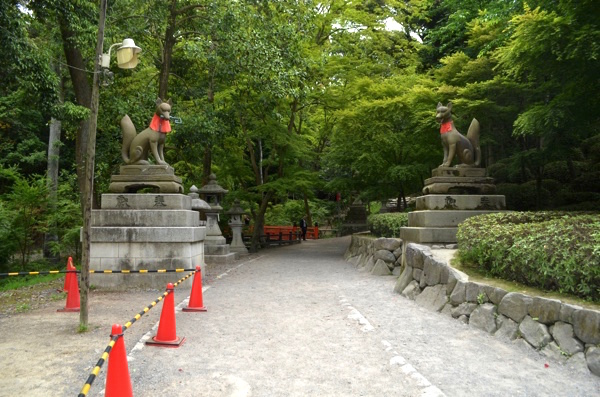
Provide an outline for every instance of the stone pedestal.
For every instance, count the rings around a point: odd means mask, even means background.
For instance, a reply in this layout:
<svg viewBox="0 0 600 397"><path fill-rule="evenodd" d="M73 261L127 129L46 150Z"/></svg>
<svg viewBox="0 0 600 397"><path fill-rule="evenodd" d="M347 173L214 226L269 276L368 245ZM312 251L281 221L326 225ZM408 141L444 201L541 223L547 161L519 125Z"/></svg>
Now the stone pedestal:
<svg viewBox="0 0 600 397"><path fill-rule="evenodd" d="M90 268L96 270L127 270L192 269L199 265L205 270L204 253L204 243L206 228L200 225L198 212L191 210L191 197L179 194L147 194L103 194L101 202L101 210L92 210L91 249ZM173 273L125 274L90 274L90 285L117 289L138 288L153 288L164 290L169 282L175 282L186 275L186 273ZM192 277L183 284L191 286Z"/></svg>
<svg viewBox="0 0 600 397"><path fill-rule="evenodd" d="M432 178L427 179L422 192L426 195L416 198L416 211L408 214L408 226L401 229L400 237L406 241L422 243L457 243L456 236L459 223L472 216L502 211L506 208L504 196L492 194L496 191L493 179L485 176L486 170L482 168L458 167L440 167L432 171Z"/></svg>
<svg viewBox="0 0 600 397"><path fill-rule="evenodd" d="M207 230L205 240L205 261L210 264L231 263L237 259L237 256L235 252L230 252L230 246L226 243L226 239L223 236L218 224L218 211L209 210L205 210L205 214L207 219Z"/></svg>
<svg viewBox="0 0 600 397"><path fill-rule="evenodd" d="M242 236L242 227L243 229L242 215L244 215L244 212L240 206L239 200L237 198L230 210L226 212L230 217L229 224L232 231L232 240L230 246L230 250L240 255L247 255L248 251L244 243Z"/></svg>
<svg viewBox="0 0 600 397"><path fill-rule="evenodd" d="M493 178L487 177L485 168L459 167L438 167L432 171L432 178L426 179L422 194L495 194L495 187Z"/></svg>
<svg viewBox="0 0 600 397"><path fill-rule="evenodd" d="M209 182L197 191L201 198L205 200L209 205L208 209L201 210L206 218L207 226L205 245L205 261L210 264L230 263L237 259L237 253L230 253L230 248L222 234L218 222L220 213L223 209L220 204L224 196L228 191L220 186L216 180L216 176L214 173L209 176Z"/></svg>
<svg viewBox="0 0 600 397"><path fill-rule="evenodd" d="M120 174L111 176L111 182L109 186L109 192L114 193L135 193L139 190L145 188L150 188L155 190L155 192L166 193L183 193L182 179L175 175L173 168L168 165L122 165L120 168Z"/></svg>

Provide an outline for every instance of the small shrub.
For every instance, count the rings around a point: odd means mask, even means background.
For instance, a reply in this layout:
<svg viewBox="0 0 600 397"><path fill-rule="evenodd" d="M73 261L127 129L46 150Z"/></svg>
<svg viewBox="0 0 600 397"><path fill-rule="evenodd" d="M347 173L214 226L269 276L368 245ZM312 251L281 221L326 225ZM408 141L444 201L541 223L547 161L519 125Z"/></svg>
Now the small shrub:
<svg viewBox="0 0 600 397"><path fill-rule="evenodd" d="M572 294L596 301L600 301L600 218L597 213L535 212L523 212L521 213L501 213L478 216L468 219L459 226L457 237L459 245L459 258L466 263L471 263L491 275L519 282L528 285Z"/></svg>
<svg viewBox="0 0 600 397"><path fill-rule="evenodd" d="M400 228L408 226L408 213L383 213L381 214L375 214L369 215L367 220L370 231L375 235L381 237L400 237Z"/></svg>
<svg viewBox="0 0 600 397"><path fill-rule="evenodd" d="M507 208L512 210L523 211L530 210L536 208L536 184L534 180L523 184L516 184L506 183L497 185L497 194L501 195L505 195L506 199ZM549 191L542 187L541 192L541 205L544 206L548 203L551 195Z"/></svg>
<svg viewBox="0 0 600 397"><path fill-rule="evenodd" d="M562 183L568 183L572 181L572 177L568 166L567 161L563 160L549 163L544 166L544 173L543 171L544 178L557 180ZM584 168L584 163L576 161L573 164L577 176L580 173L582 168Z"/></svg>
<svg viewBox="0 0 600 397"><path fill-rule="evenodd" d="M594 171L592 172L588 172L580 176L573 181L574 188L578 191L585 192L593 192L600 193L600 171Z"/></svg>

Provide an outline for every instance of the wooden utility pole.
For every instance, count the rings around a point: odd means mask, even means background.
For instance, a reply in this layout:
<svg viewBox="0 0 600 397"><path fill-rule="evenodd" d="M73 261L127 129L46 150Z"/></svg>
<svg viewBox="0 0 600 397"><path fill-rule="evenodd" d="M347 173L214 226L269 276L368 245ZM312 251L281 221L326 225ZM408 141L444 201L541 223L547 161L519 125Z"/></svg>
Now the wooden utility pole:
<svg viewBox="0 0 600 397"><path fill-rule="evenodd" d="M93 189L95 162L95 155L96 135L99 100L99 76L101 71L100 62L103 51L104 32L107 7L107 0L101 0L97 41L96 54L93 79L91 103L91 112L89 122L89 134L86 147L84 197L82 244L82 260L80 284L80 328L85 330L88 326L88 305L89 283L90 255L91 216L93 197Z"/></svg>

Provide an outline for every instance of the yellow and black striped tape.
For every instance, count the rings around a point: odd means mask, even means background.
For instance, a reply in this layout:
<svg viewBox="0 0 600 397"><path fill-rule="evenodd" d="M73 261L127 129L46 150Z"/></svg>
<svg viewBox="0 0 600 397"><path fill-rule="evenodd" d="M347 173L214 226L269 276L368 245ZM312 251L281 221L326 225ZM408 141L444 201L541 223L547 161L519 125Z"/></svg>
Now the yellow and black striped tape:
<svg viewBox="0 0 600 397"><path fill-rule="evenodd" d="M112 348L120 335L112 337L111 341L106 348L104 352L89 376L78 397L86 397L102 366L108 357ZM145 314L154 307L170 293L170 290L166 290L163 294L137 314L128 322L122 326L122 331L124 334L125 331ZM175 287L196 273L194 268L192 272L172 285Z"/></svg>
<svg viewBox="0 0 600 397"><path fill-rule="evenodd" d="M108 357L113 347L120 336L121 335L116 335L112 337L110 342L105 349L101 357L87 379L86 382L78 396L79 397L86 397L95 379L100 371L102 366Z"/></svg>
<svg viewBox="0 0 600 397"><path fill-rule="evenodd" d="M184 269L178 268L176 269L158 269L122 270L89 270L89 274L132 274L137 273L141 274L152 273L167 273L194 272L196 269ZM17 276L40 275L44 275L66 273L81 273L81 270L51 270L49 271L43 271L21 272L0 273L0 277Z"/></svg>

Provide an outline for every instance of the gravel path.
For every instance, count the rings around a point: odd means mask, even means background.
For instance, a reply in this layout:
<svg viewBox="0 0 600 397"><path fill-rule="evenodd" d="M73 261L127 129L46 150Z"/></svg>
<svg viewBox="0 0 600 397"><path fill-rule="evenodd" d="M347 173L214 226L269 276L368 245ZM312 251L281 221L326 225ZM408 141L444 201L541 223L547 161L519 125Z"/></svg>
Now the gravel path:
<svg viewBox="0 0 600 397"><path fill-rule="evenodd" d="M600 394L600 379L590 375L573 373L553 362L547 369L545 359L531 349L497 340L491 336L440 314L427 311L393 292L394 277L377 277L358 272L341 258L350 240L344 238L304 242L299 245L264 251L260 257L249 258L232 268L226 276L214 282L203 294L207 313L178 313L177 318L177 334L188 339L178 350L144 347L131 353L132 382L138 395L151 396L442 396L591 396Z"/></svg>
<svg viewBox="0 0 600 397"><path fill-rule="evenodd" d="M177 335L186 338L182 346L176 349L145 346L142 342L156 333L156 323L162 304L127 331L125 339L134 396L444 396L600 396L600 378L571 371L557 363L550 363L538 353L517 343L504 342L441 314L430 312L392 292L395 279L362 273L343 260L343 253L349 244L349 237L305 242L301 244L262 251L231 264L211 267L205 274L203 299L208 311L203 313L179 312L190 290L175 290ZM0 396L72 396L78 393L109 339L110 317L126 321L163 292L157 291L139 291L122 295L110 309L101 293L93 295L92 302L104 302L105 311L115 310L111 315L92 310L91 317L106 324L87 333L73 335L63 323L58 336L47 331L48 347L9 342L6 331L24 332L33 320L48 325L65 319L55 313L51 305L44 310L0 319ZM102 396L107 368L105 364L88 396ZM62 347L55 347L57 337L63 337Z"/></svg>

